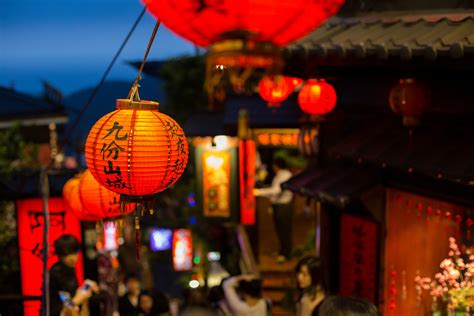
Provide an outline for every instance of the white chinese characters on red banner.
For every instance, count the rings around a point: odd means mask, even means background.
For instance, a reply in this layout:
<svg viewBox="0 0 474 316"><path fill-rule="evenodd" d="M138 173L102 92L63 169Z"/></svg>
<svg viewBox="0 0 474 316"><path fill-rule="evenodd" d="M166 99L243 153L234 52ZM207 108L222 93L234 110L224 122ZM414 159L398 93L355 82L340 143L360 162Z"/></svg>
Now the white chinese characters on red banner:
<svg viewBox="0 0 474 316"><path fill-rule="evenodd" d="M42 255L43 245L43 236L44 220L42 198L33 198L31 199L16 200L18 228L18 234L23 295L28 296L40 296L42 293L42 287L43 277L42 272L43 259ZM53 243L59 237L64 234L72 234L81 242L81 233L80 222L72 213L67 211L62 198L50 198L48 202L50 218L49 239L50 246L47 265L49 269L57 260L57 256L54 255ZM25 316L35 316L39 315L40 309L40 301L26 301L24 304L24 312ZM76 275L80 285L83 280L83 266L82 257L80 254L76 269Z"/></svg>
<svg viewBox="0 0 474 316"><path fill-rule="evenodd" d="M360 297L374 302L376 293L376 277L377 273L376 269L377 255L377 224L369 220L345 214L341 215L340 238L340 294L344 296L349 296Z"/></svg>
<svg viewBox="0 0 474 316"><path fill-rule="evenodd" d="M193 257L192 236L192 232L188 229L177 229L173 231L172 253L173 263L173 267L175 271L188 271L192 269L193 265Z"/></svg>

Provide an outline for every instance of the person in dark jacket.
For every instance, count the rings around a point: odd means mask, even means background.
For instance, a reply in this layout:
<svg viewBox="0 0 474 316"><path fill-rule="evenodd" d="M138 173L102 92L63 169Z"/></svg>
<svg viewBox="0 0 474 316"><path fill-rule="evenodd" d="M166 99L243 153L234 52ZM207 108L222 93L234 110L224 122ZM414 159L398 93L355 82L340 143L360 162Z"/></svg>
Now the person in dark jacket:
<svg viewBox="0 0 474 316"><path fill-rule="evenodd" d="M139 309L138 304L139 306L139 298L141 291L140 285L140 281L137 275L131 274L126 277L125 282L127 289L127 293L119 299L119 312L121 316L134 316L138 315Z"/></svg>
<svg viewBox="0 0 474 316"><path fill-rule="evenodd" d="M85 280L83 285L80 288L76 276L75 266L78 260L78 253L80 249L79 241L72 235L65 234L59 237L54 243L55 253L60 259L50 268L50 284L49 288L50 296L50 316L59 316L65 305L69 305L67 308L78 310L81 305L87 302L94 292L98 292L98 287L95 281ZM59 292L66 293L72 298L64 305Z"/></svg>

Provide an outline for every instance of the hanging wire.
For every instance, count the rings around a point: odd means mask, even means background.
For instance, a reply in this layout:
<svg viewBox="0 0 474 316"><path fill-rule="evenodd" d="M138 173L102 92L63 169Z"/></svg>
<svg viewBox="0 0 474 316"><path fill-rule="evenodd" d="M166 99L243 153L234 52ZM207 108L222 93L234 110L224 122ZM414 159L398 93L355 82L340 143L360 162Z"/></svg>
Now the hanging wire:
<svg viewBox="0 0 474 316"><path fill-rule="evenodd" d="M148 55L150 51L157 32L161 23L160 20L157 20L153 31L149 41L147 49L144 56L140 67L137 75L130 91L127 98L130 99L134 99L140 102L140 98L138 92L139 85L138 83L140 79L141 81L141 75L147 59Z"/></svg>
<svg viewBox="0 0 474 316"><path fill-rule="evenodd" d="M126 45L141 20L143 16L146 11L147 7L145 6L137 18L132 27L123 41L121 45L115 54L112 60L103 74L98 84L97 84L84 105L78 115L75 119L73 123L66 133L64 140L64 144L68 140L79 123L82 117L92 103L99 90L105 81L107 77L119 56Z"/></svg>

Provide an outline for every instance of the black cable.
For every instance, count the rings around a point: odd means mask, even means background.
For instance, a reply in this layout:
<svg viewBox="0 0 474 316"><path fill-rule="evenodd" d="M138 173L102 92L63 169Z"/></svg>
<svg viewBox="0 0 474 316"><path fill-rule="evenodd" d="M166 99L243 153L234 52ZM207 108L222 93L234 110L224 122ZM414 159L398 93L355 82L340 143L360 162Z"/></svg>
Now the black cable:
<svg viewBox="0 0 474 316"><path fill-rule="evenodd" d="M92 103L97 93L105 81L105 80L114 64L133 33L143 16L146 11L146 6L145 6L138 17L124 40L106 70L103 74L101 79L92 92L73 123L68 129L63 140L63 144L68 140L75 128L76 128L82 117Z"/></svg>

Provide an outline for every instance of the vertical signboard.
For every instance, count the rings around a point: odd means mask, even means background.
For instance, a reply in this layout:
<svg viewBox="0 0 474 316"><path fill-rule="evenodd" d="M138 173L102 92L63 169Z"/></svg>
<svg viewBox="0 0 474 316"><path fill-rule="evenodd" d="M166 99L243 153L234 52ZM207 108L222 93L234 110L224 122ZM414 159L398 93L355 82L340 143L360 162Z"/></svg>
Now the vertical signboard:
<svg viewBox="0 0 474 316"><path fill-rule="evenodd" d="M192 234L189 229L176 229L173 233L172 255L173 261L173 267L175 271L190 271L193 267L193 257Z"/></svg>
<svg viewBox="0 0 474 316"><path fill-rule="evenodd" d="M20 254L20 263L23 295L28 296L39 296L42 294L43 272L43 240L44 218L42 200L41 198L33 198L29 199L22 199L16 201L18 225L18 234ZM47 264L49 269L57 260L57 256L54 255L54 241L63 234L72 234L81 242L81 233L80 222L72 213L67 211L62 198L50 198L48 202L50 218L49 238L48 240L50 245ZM26 301L24 305L25 316L35 316L39 315L41 302L37 301ZM80 254L76 269L76 274L80 284L83 280L83 266L82 257Z"/></svg>
<svg viewBox="0 0 474 316"><path fill-rule="evenodd" d="M377 267L377 224L369 220L346 214L341 215L340 234L340 294L346 296L351 296L363 298L374 302L377 289L376 285Z"/></svg>
<svg viewBox="0 0 474 316"><path fill-rule="evenodd" d="M239 171L240 193L240 219L242 224L247 225L251 225L255 224L255 198L253 192L255 181L256 150L256 146L254 140L240 140L239 145Z"/></svg>
<svg viewBox="0 0 474 316"><path fill-rule="evenodd" d="M230 190L231 174L230 169L231 165L230 160L230 151L205 151L202 158L203 166L203 214L207 217L230 217L231 211L231 195Z"/></svg>

